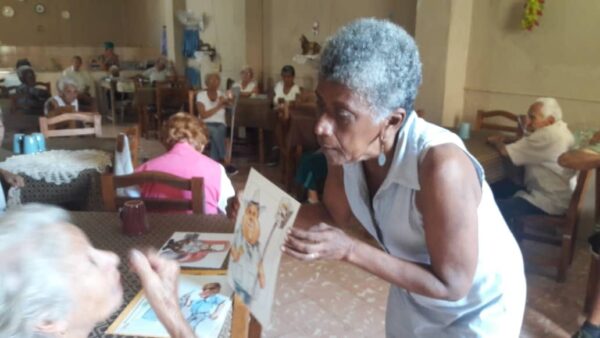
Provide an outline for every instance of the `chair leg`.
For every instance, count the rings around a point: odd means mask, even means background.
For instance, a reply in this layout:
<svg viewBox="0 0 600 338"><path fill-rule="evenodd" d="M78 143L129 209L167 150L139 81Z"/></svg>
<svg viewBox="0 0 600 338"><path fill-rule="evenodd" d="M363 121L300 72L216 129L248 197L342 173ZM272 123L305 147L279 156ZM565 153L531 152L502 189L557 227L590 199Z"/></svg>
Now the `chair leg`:
<svg viewBox="0 0 600 338"><path fill-rule="evenodd" d="M261 128L260 127L258 131L258 135L259 141L258 139L259 162L262 166L264 163L264 156L265 158L264 149L264 130Z"/></svg>
<svg viewBox="0 0 600 338"><path fill-rule="evenodd" d="M569 267L571 258L570 256L571 248L573 245L571 238L563 238L562 243L561 251L559 261L557 275L557 282L564 282L566 279L566 274Z"/></svg>

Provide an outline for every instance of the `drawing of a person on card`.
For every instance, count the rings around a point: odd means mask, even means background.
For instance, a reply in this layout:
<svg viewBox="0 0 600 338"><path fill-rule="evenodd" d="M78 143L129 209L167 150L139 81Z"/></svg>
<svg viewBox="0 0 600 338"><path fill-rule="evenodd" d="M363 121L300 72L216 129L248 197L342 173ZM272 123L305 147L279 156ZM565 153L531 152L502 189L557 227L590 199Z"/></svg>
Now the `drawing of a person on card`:
<svg viewBox="0 0 600 338"><path fill-rule="evenodd" d="M257 189L254 193L251 200L247 201L243 216L242 217L241 226L238 226L234 235L233 245L231 249L231 265L232 276L236 293L241 297L246 304L250 304L255 296L258 290L265 288L265 277L259 241L260 235L260 226L259 219L260 211L265 207L260 205L260 191Z"/></svg>

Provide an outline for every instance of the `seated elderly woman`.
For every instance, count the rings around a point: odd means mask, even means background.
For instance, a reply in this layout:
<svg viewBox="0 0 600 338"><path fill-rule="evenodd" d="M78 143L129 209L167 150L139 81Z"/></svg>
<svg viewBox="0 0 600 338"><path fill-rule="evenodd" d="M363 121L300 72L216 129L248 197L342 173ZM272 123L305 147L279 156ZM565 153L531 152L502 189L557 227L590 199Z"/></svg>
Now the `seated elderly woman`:
<svg viewBox="0 0 600 338"><path fill-rule="evenodd" d="M72 65L63 71L62 75L65 77L69 77L75 80L77 84L79 91L78 100L81 105L92 107L93 103L93 96L95 96L95 81L91 74L86 70L82 67L83 63L81 56L75 55L72 60Z"/></svg>
<svg viewBox="0 0 600 338"><path fill-rule="evenodd" d="M78 98L79 90L78 82L74 78L62 76L57 82L58 95L56 95L47 100L44 107L45 115L50 117L59 115L65 112L76 112L80 111Z"/></svg>
<svg viewBox="0 0 600 338"><path fill-rule="evenodd" d="M225 213L228 199L235 194L233 187L222 165L206 156L202 152L208 140L206 129L200 120L188 113L180 112L170 117L165 126L163 143L170 151L137 167L136 172L149 171L158 171L167 173L187 179L194 177L204 177L205 213L210 214ZM191 199L191 192L177 189L162 185L143 185L141 189L142 196L153 198L164 198Z"/></svg>
<svg viewBox="0 0 600 338"><path fill-rule="evenodd" d="M210 156L213 160L224 163L226 155L225 143L226 135L226 120L225 108L230 105L231 100L224 95L219 89L221 81L220 75L217 72L206 74L205 80L206 90L198 92L196 99L197 109L201 117L209 130L210 146ZM229 175L237 174L237 169L226 162L227 165L226 170Z"/></svg>
<svg viewBox="0 0 600 338"><path fill-rule="evenodd" d="M30 115L43 115L44 111L44 104L50 96L50 94L47 90L36 87L36 75L33 69L29 66L22 66L17 69L22 84L16 88L15 99L15 108L18 112Z"/></svg>
<svg viewBox="0 0 600 338"><path fill-rule="evenodd" d="M97 323L107 319L123 302L123 293L118 266L121 260L113 253L94 248L84 233L77 227L69 223L69 218L66 212L55 207L32 204L10 210L0 218L0 337L30 338L39 337L87 337ZM179 268L175 262L164 260L154 252L142 253L134 249L130 256L131 267L139 276L148 299L158 317L172 337L194 337L193 333L179 309L176 284Z"/></svg>
<svg viewBox="0 0 600 338"><path fill-rule="evenodd" d="M253 70L250 66L244 66L240 73L240 80L235 82L233 85L233 88L238 87L240 88L240 97L249 97L258 94L259 90L257 83L254 79L254 75Z"/></svg>

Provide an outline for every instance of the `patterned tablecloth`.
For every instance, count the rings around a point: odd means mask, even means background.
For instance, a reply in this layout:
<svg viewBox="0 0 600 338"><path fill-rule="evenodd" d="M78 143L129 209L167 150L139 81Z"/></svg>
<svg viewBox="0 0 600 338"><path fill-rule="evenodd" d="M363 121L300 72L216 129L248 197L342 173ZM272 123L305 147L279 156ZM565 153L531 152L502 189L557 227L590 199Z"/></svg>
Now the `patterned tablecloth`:
<svg viewBox="0 0 600 338"><path fill-rule="evenodd" d="M152 246L157 248L163 245L175 231L225 232L233 232L233 223L223 216L208 216L181 214L149 214L150 231L144 235L136 237L129 237L120 232L120 222L117 213L99 212L71 212L71 221L85 232L94 246L100 249L113 251L121 258L122 264L118 267L121 273L124 290L124 302L120 309L107 320L97 325L88 337L104 337L104 333L110 324L141 289L138 278L128 269L126 264L128 251L134 247ZM220 336L228 336L230 324L229 317ZM106 337L116 337L111 334ZM227 267L224 262L223 269Z"/></svg>

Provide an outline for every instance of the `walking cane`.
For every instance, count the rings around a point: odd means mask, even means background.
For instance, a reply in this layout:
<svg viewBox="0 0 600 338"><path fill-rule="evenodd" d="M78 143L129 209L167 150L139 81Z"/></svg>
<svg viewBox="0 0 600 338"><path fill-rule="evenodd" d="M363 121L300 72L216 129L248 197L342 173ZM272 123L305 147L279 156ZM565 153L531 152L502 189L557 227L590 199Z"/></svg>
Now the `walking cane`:
<svg viewBox="0 0 600 338"><path fill-rule="evenodd" d="M230 165L232 156L232 149L234 136L235 124L235 119L236 111L241 91L240 87L235 87L231 88L234 98L233 104L231 110L230 136L230 140L228 146L225 163L226 165Z"/></svg>

